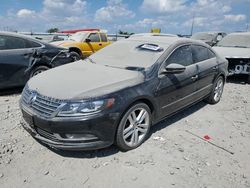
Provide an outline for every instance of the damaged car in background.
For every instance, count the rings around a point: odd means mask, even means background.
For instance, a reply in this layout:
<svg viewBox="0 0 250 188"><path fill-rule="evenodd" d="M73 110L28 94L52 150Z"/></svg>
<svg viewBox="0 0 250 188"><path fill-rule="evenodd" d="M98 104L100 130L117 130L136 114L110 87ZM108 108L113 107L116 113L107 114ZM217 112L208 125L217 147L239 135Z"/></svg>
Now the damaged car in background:
<svg viewBox="0 0 250 188"><path fill-rule="evenodd" d="M222 95L224 85L227 74L227 61L219 57L209 46L202 42L189 39L168 36L136 36L128 39L121 40L106 47L86 59L50 70L33 77L25 86L20 101L20 106L23 116L22 126L35 138L41 142L58 149L75 150L104 148L114 143L123 151L134 149L139 146L148 138L151 125L155 124L166 117L171 115L186 107L202 100L214 105L219 102Z"/></svg>
<svg viewBox="0 0 250 188"><path fill-rule="evenodd" d="M57 47L52 45L32 38L27 36L14 33L6 32L0 32L0 89L4 89L14 87L24 86L28 79L44 71L57 66L72 62L81 58L76 55L78 54L70 53L68 50L61 47Z"/></svg>
<svg viewBox="0 0 250 188"><path fill-rule="evenodd" d="M224 32L213 32L209 31L211 32L198 32L192 35L191 38L196 40L200 40L206 43L211 46L214 46L215 45L226 36L226 33Z"/></svg>
<svg viewBox="0 0 250 188"><path fill-rule="evenodd" d="M250 32L241 32L237 33L232 33L228 35L224 38L215 46L213 48L218 54L225 58L229 61L228 72L229 70L229 76L236 75L242 75L246 76L246 80L250 83Z"/></svg>
<svg viewBox="0 0 250 188"><path fill-rule="evenodd" d="M54 45L64 47L69 49L71 53L72 52L78 54L81 58L85 58L89 56L99 50L111 44L111 41L109 41L106 33L105 32L98 29L94 30L88 31L83 31L77 32L72 35L68 38L68 40L53 42L51 43Z"/></svg>

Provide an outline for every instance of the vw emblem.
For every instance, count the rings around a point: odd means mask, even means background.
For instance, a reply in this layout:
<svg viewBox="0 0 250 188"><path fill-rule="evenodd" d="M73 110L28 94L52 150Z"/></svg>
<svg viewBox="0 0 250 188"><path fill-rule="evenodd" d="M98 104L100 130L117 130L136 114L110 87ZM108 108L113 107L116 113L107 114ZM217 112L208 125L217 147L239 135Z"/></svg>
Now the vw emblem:
<svg viewBox="0 0 250 188"><path fill-rule="evenodd" d="M37 95L37 93L36 92L32 92L30 95L29 99L28 100L28 104L31 105L35 102Z"/></svg>

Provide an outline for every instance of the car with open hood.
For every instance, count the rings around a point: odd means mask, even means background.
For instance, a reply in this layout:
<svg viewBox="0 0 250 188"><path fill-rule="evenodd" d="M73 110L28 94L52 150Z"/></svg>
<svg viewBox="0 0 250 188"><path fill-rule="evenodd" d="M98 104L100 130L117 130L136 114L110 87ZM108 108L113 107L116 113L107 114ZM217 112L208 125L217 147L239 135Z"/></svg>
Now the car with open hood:
<svg viewBox="0 0 250 188"><path fill-rule="evenodd" d="M236 75L245 75L247 79L248 83L250 83L250 32L240 32L236 33L232 33L228 35L224 38L216 45L213 48L218 54L225 58L229 61L228 72L229 70L229 76Z"/></svg>
<svg viewBox="0 0 250 188"><path fill-rule="evenodd" d="M51 68L66 64L80 59L81 58L74 53L70 53L68 49L63 48L54 46L42 41L34 39L30 37L23 35L15 33L7 32L0 32L0 89L4 89L16 87L23 86L25 85L28 79L42 72Z"/></svg>
<svg viewBox="0 0 250 188"><path fill-rule="evenodd" d="M203 99L212 104L218 103L222 95L224 85L227 74L227 61L221 58L205 43L193 40L168 36L139 36L122 40L112 44L83 60L47 71L31 79L24 88L20 102L20 106L23 116L23 127L34 137L40 141L54 148L79 150L84 149L96 149L109 146L114 143L123 151L134 149L143 143L148 138L150 127L165 118Z"/></svg>
<svg viewBox="0 0 250 188"><path fill-rule="evenodd" d="M213 31L215 32L209 31L211 32L198 32L192 35L191 38L196 40L200 40L208 44L208 45L213 46L215 45L226 36L226 33L224 32L217 32Z"/></svg>

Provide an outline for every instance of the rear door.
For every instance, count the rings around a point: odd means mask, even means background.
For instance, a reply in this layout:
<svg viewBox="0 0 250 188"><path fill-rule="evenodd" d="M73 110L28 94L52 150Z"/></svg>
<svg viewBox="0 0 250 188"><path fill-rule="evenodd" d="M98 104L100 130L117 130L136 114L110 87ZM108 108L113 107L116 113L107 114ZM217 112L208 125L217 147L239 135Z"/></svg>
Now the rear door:
<svg viewBox="0 0 250 188"><path fill-rule="evenodd" d="M197 65L198 69L197 91L198 98L199 97L203 97L211 92L212 87L214 79L218 73L218 65L216 55L208 48L204 46L198 45L192 45L193 60L196 65Z"/></svg>
<svg viewBox="0 0 250 188"><path fill-rule="evenodd" d="M183 73L177 74L162 74L159 76L160 82L158 86L157 95L158 104L161 108L161 118L175 112L191 103L195 100L194 95L195 90L196 92L196 80L198 71L197 67L193 62L191 46L190 45L186 45L178 48L169 56L163 65L160 71L164 70L164 67L170 64L174 63L182 65L186 67L186 69Z"/></svg>
<svg viewBox="0 0 250 188"><path fill-rule="evenodd" d="M27 68L29 64L29 54L32 53L32 49L29 49L28 46L29 44L27 40L17 37L2 35L0 35L0 88L3 88L15 86L19 86L24 85L24 84L26 80L25 75L25 71Z"/></svg>

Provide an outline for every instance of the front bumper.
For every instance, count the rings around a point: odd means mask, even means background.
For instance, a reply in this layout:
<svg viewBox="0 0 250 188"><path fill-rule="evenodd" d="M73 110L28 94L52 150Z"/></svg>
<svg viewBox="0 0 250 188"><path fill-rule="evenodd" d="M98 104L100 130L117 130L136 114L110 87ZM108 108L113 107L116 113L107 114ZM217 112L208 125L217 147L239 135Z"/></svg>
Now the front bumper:
<svg viewBox="0 0 250 188"><path fill-rule="evenodd" d="M65 150L91 150L103 148L107 147L113 144L119 115L118 113L107 114L103 114L98 116L87 117L83 118L58 118L46 119L38 116L29 112L21 107L23 116L22 124L25 130L29 132L31 136L43 143L53 148ZM71 138L66 136L67 134L82 135L80 138Z"/></svg>

